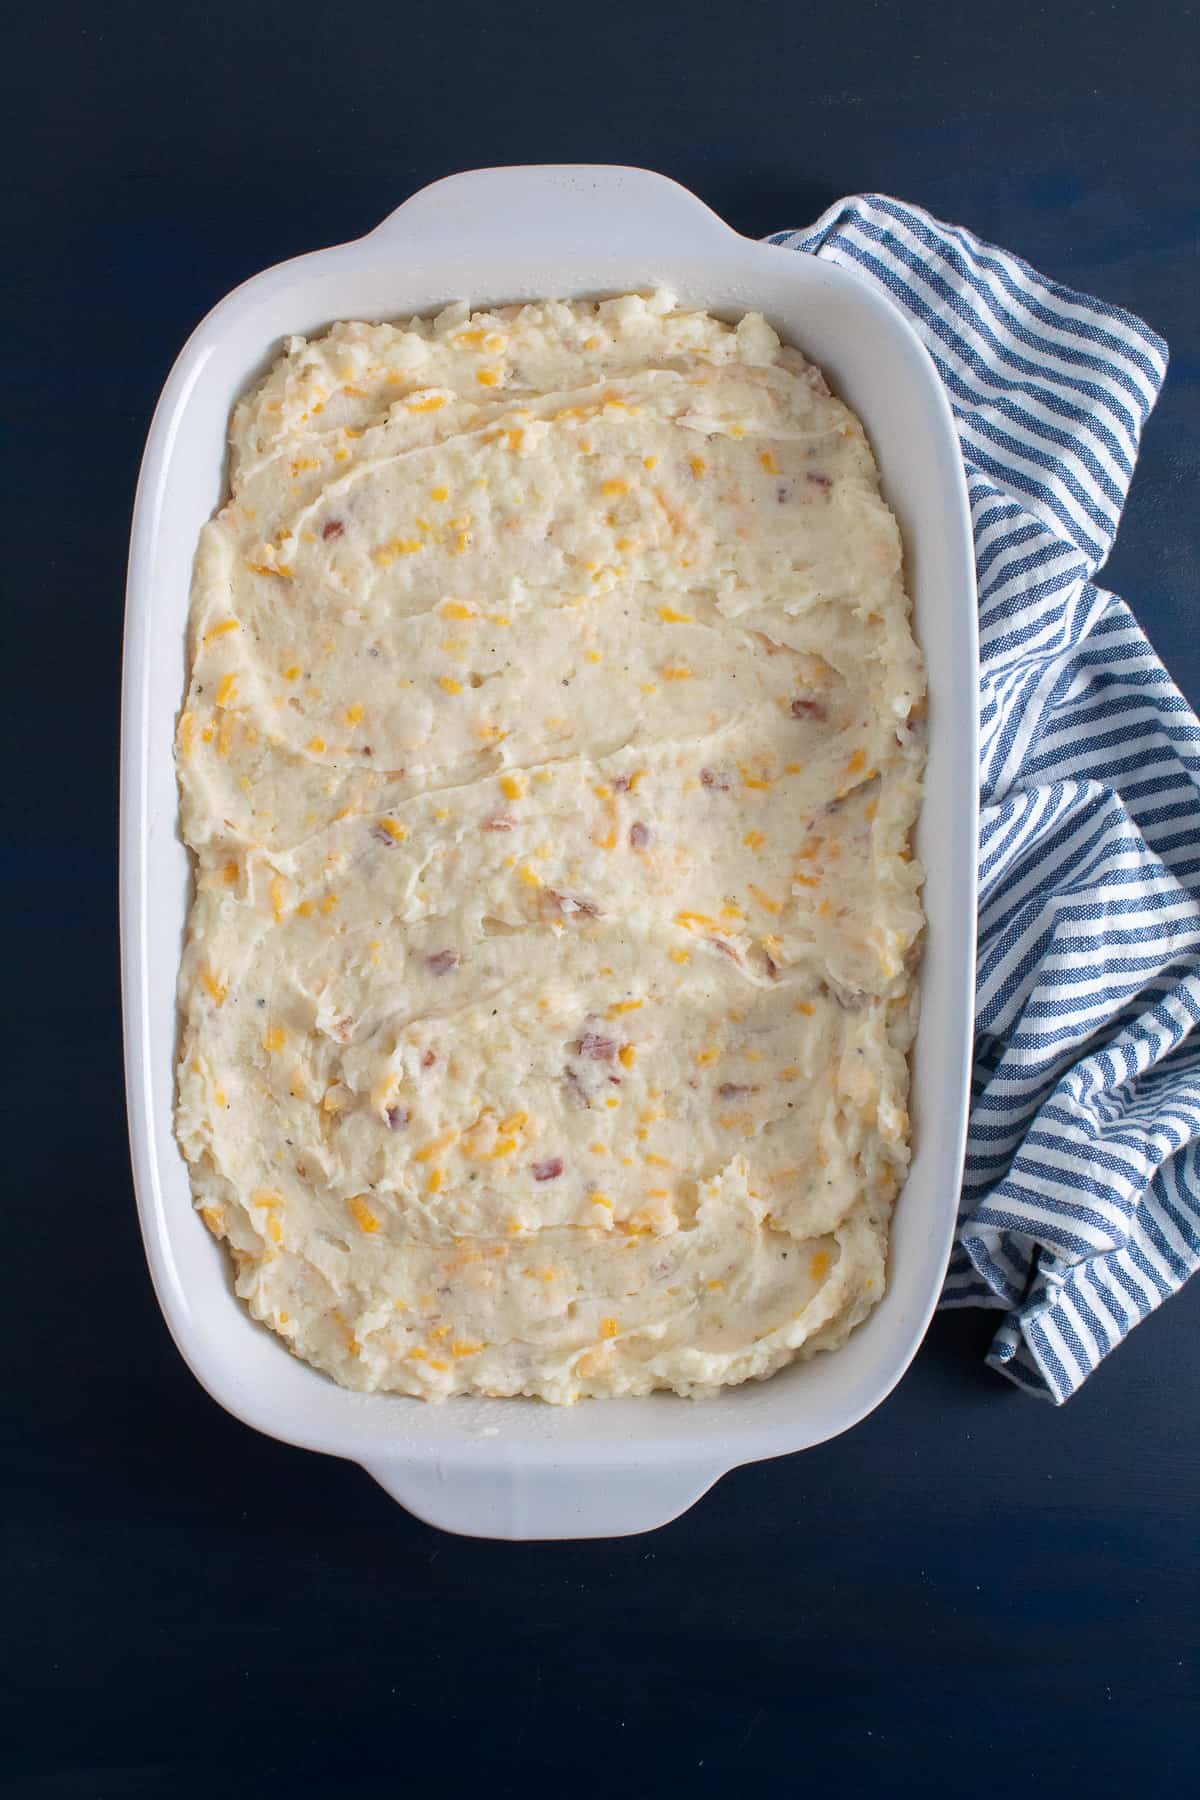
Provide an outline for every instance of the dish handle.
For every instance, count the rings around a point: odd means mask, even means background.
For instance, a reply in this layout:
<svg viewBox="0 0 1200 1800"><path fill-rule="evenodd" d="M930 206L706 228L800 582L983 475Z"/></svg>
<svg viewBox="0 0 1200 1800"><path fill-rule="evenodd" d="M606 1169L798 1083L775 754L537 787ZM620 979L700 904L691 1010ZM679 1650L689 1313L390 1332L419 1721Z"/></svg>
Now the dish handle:
<svg viewBox="0 0 1200 1800"><path fill-rule="evenodd" d="M456 1462L454 1468L379 1460L361 1465L396 1501L422 1521L446 1531L474 1537L508 1540L582 1539L634 1535L669 1523L695 1503L724 1471L707 1463L675 1463L665 1466L599 1464L590 1469L577 1464L530 1467L488 1456L475 1467Z"/></svg>
<svg viewBox="0 0 1200 1800"><path fill-rule="evenodd" d="M645 246L648 254L670 241L674 253L691 248L701 253L738 235L692 193L666 176L636 167L567 164L500 167L470 171L440 179L412 195L369 234L371 239L396 239L408 249L470 251L473 258L521 250L526 237L541 251L550 235L557 239L564 254L596 253L596 214L608 221L614 250Z"/></svg>

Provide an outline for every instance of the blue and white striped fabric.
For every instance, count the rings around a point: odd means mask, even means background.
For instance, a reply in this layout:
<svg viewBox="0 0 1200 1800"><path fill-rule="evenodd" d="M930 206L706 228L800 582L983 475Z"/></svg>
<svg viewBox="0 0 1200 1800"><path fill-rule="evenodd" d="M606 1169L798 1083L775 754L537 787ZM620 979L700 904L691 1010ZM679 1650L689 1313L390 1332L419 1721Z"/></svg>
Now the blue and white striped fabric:
<svg viewBox="0 0 1200 1800"><path fill-rule="evenodd" d="M1045 279L1021 261L913 207L873 194L837 203L810 230L777 234L771 241L844 264L884 288L917 328L942 375L958 424L973 514L981 627L981 903L973 1095L959 1230L942 1303L1004 1309L988 1360L1026 1389L1061 1404L1101 1359L1200 1265L1200 728L1123 601L1093 584L1116 534L1144 423L1166 374L1167 345L1138 318Z"/></svg>

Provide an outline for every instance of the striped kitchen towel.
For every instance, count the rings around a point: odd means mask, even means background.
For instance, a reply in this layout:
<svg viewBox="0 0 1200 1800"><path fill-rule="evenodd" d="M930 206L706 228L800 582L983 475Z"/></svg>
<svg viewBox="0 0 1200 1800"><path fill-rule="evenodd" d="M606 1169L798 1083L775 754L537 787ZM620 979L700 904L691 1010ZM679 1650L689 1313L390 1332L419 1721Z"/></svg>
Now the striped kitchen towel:
<svg viewBox="0 0 1200 1800"><path fill-rule="evenodd" d="M1166 374L1167 345L1138 318L1046 279L1015 257L882 195L839 201L809 230L776 234L771 241L844 264L882 287L909 317L933 357L953 407L964 457L974 525L981 636L981 875L975 1064L960 1223L942 1303L1003 1309L988 1361L1029 1391L1061 1404L1117 1343L1200 1265L1200 729L1123 601L1093 584L1117 531L1142 428Z"/></svg>

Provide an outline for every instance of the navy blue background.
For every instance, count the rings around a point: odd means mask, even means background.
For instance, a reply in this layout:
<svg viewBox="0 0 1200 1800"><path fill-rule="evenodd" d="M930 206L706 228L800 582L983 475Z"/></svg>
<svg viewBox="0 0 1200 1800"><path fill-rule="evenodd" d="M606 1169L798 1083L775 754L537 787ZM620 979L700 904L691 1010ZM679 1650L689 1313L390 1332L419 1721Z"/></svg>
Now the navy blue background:
<svg viewBox="0 0 1200 1800"><path fill-rule="evenodd" d="M5 1112L4 1350L7 1384L0 1793L76 1797L508 1792L592 1794L946 1790L981 1778L1034 1792L1117 1794L1133 1780L1173 1792L1194 1764L1200 1290L1162 1310L1058 1413L1019 1395L981 1365L992 1318L942 1316L899 1392L845 1440L730 1477L681 1521L646 1539L577 1545L511 1546L454 1541L408 1519L357 1470L267 1442L217 1410L182 1367L158 1316L140 1254L128 1174L120 1067L114 852L119 660L127 523L142 441L159 386L191 325L239 279L284 257L361 233L419 185L463 166L527 160L626 160L675 174L748 234L806 223L840 193L882 187L1012 248L1049 273L1139 311L1169 339L1174 358L1105 581L1128 597L1189 697L1200 700L1197 632L1196 19L1176 0L973 8L947 4L535 4L124 4L52 5L6 29L7 226L17 259L0 293L6 422L3 647L4 814Z"/></svg>

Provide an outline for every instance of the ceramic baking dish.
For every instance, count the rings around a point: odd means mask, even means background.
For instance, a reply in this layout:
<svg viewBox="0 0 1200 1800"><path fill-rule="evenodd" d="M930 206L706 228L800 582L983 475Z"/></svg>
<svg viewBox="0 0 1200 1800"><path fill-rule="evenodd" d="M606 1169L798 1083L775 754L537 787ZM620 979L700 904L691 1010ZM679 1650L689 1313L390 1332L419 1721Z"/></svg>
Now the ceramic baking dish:
<svg viewBox="0 0 1200 1800"><path fill-rule="evenodd" d="M613 166L491 169L450 177L417 193L364 239L275 266L236 289L196 329L173 368L151 423L132 524L125 633L121 809L121 917L126 1070L133 1170L147 1257L160 1303L180 1352L209 1393L242 1421L278 1439L357 1461L412 1513L447 1530L500 1538L590 1537L640 1532L675 1517L732 1467L809 1447L850 1427L885 1398L911 1361L937 1300L952 1237L964 1141L971 1036L976 898L977 642L972 543L964 476L950 410L930 359L904 318L880 292L842 267L740 237L687 191L655 173ZM402 318L461 298L477 303L603 295L663 283L687 303L733 317L755 308L820 366L866 424L904 540L918 635L929 663L930 731L927 795L917 842L927 870L923 1009L913 1066L915 1159L895 1214L887 1297L842 1349L699 1403L664 1394L555 1408L536 1401L457 1399L438 1406L402 1396L350 1394L299 1361L233 1297L225 1254L192 1212L187 1170L172 1133L176 979L189 895L189 861L178 832L172 734L185 683L185 630L193 555L201 525L222 499L227 422L234 400L266 370L287 333L313 334L337 318Z"/></svg>

